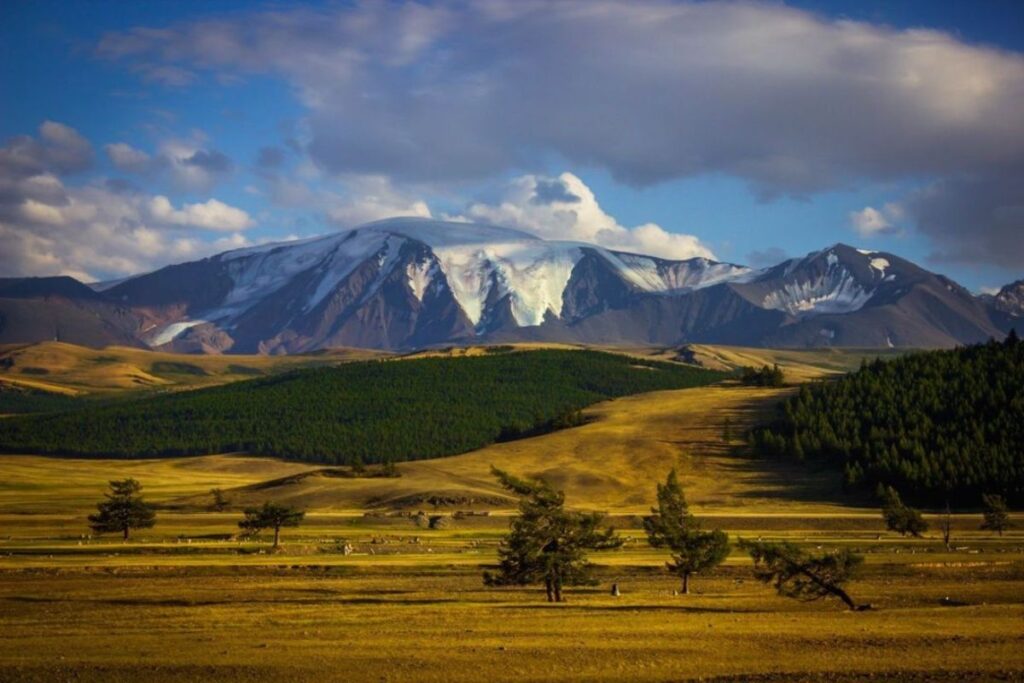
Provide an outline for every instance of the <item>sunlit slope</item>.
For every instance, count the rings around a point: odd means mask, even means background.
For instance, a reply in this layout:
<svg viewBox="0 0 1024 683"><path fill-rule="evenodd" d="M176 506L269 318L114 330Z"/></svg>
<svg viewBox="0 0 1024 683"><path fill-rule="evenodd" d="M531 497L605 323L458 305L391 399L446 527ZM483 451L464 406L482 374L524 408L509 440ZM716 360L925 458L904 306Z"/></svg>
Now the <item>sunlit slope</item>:
<svg viewBox="0 0 1024 683"><path fill-rule="evenodd" d="M528 439L494 445L458 456L397 465L402 477L391 479L347 479L317 475L319 467L248 456L220 456L151 460L77 460L21 456L0 456L0 512L88 510L111 478L132 476L143 482L153 501L192 508L208 505L210 487L226 488L234 507L273 499L313 510L358 511L369 509L431 509L433 501L445 503L445 509L500 509L502 492L489 474L491 464L524 475L543 476L565 490L571 505L620 512L644 512L653 502L655 483L676 465L691 502L698 511L738 513L795 513L842 511L838 477L831 472L810 474L803 468L771 461L746 459L733 453L723 439L726 418L736 444L743 429L789 390L717 386L646 394L600 403L583 412L591 421L583 426Z"/></svg>
<svg viewBox="0 0 1024 683"><path fill-rule="evenodd" d="M907 353L908 349L868 349L846 348L796 349L772 349L716 345L695 344L684 347L681 358L712 369L730 370L746 366L751 367L778 364L786 371L787 381L798 382L856 370L863 360L872 360L876 358L890 358Z"/></svg>
<svg viewBox="0 0 1024 683"><path fill-rule="evenodd" d="M157 352L123 347L93 349L60 342L45 342L31 345L0 345L0 382L41 390L73 394L114 392L133 389L160 388L189 388L215 385L254 377L296 367L331 364L351 360L364 360L387 355L375 351L342 348L308 355L282 356L248 355L192 355Z"/></svg>
<svg viewBox="0 0 1024 683"><path fill-rule="evenodd" d="M491 465L525 475L542 477L563 489L573 505L622 512L645 512L653 502L655 481L662 480L671 467L677 467L691 503L702 511L757 512L826 510L834 506L823 501L843 500L838 479L833 473L808 474L804 468L740 457L723 441L725 422L728 418L734 439L785 390L711 387L654 393L618 399L597 405L584 412L593 421L583 426L529 439L494 445L462 455L399 465L401 479L347 479L313 476L271 487L231 492L237 500L253 502L273 498L297 504L336 509L365 508L428 508L434 499L453 507L501 507L493 498L503 496L490 473Z"/></svg>

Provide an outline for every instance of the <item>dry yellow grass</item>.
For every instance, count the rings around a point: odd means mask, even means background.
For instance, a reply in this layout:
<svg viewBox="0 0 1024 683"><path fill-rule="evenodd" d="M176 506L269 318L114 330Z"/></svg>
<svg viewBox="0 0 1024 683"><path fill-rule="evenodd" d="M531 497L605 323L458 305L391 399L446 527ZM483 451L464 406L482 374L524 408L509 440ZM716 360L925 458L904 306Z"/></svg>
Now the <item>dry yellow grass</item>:
<svg viewBox="0 0 1024 683"><path fill-rule="evenodd" d="M723 439L724 421L729 419L734 440L788 390L719 386L647 394L601 403L584 411L589 424L529 439L498 444L458 456L398 464L401 477L393 479L348 479L315 475L316 466L248 456L211 456L196 458L140 460L71 460L29 456L0 456L0 512L28 505L35 511L53 506L71 510L96 495L108 479L132 476L143 482L153 499L162 503L205 505L210 487L224 487L239 505L271 499L312 509L344 511L394 507L424 507L429 496L451 498L457 507L481 507L469 501L483 501L492 508L503 494L490 472L491 465L523 475L543 477L565 491L572 506L618 512L643 512L652 504L655 481L663 480L669 469L676 467L692 504L702 513L760 512L823 513L842 510L837 476L831 471L812 473L796 465L741 457ZM315 474L296 481L250 489L239 488L304 472Z"/></svg>
<svg viewBox="0 0 1024 683"><path fill-rule="evenodd" d="M335 349L317 354L288 356L236 355L227 356L174 354L123 347L93 349L60 342L45 342L31 345L0 345L0 381L23 386L61 393L103 393L135 389L158 388L188 388L206 386L250 378L254 375L303 366L326 365L353 360L364 360L387 355L375 351L358 349ZM173 370L175 365L186 367L184 372Z"/></svg>
<svg viewBox="0 0 1024 683"><path fill-rule="evenodd" d="M0 680L279 681L682 681L725 676L761 680L892 680L953 681L1018 680L1024 666L1020 627L1024 606L1009 598L1022 587L1020 574L998 569L981 573L911 571L865 578L850 588L880 607L877 611L853 614L826 604L806 605L778 598L737 570L702 582L699 596L672 597L672 579L644 574L617 576L625 592L619 599L608 596L605 588L572 591L568 605L546 606L537 590L487 590L476 572L444 570L212 570L129 571L118 573L7 574L0 581ZM963 607L941 607L938 598L961 589L970 580L971 604Z"/></svg>
<svg viewBox="0 0 1024 683"><path fill-rule="evenodd" d="M1 456L0 465L0 681L453 681L835 681L1024 681L1024 518L1014 516L1018 528L1001 538L978 530L978 515L954 517L954 551L947 551L936 535L910 540L882 532L878 510L843 504L835 474L742 457L723 440L723 422L729 417L734 437L790 390L720 386L623 398L591 407L582 427L436 460L401 464L398 479L346 479L318 476L316 466L244 455L130 461ZM444 530L421 529L408 517L362 515L365 508L401 504L431 511L426 496L487 499L500 494L488 470L492 464L524 475L543 476L565 489L570 505L607 511L628 541L620 550L596 554L600 586L570 589L568 605L547 605L537 588L484 589L480 566L493 563L509 510L459 520ZM805 604L778 597L750 576L750 562L738 548L715 573L694 579L695 596L673 596L676 581L662 571L666 553L646 546L636 518L653 502L655 483L677 466L688 497L706 524L745 537L783 538L815 550L848 546L866 554L866 567L847 589L876 610L852 614L829 602ZM128 476L142 480L147 498L162 505L156 526L122 543L115 537L89 538L86 518L109 480ZM267 499L293 503L311 511L302 527L286 530L281 553L267 553L266 541L236 539L238 506ZM860 359L718 348L712 350L723 364L781 363L792 380L820 376ZM227 489L234 509L220 514L204 511L212 486ZM99 380L85 376L77 387L96 392ZM624 591L618 599L607 594L612 580ZM280 485L266 482L312 473Z"/></svg>

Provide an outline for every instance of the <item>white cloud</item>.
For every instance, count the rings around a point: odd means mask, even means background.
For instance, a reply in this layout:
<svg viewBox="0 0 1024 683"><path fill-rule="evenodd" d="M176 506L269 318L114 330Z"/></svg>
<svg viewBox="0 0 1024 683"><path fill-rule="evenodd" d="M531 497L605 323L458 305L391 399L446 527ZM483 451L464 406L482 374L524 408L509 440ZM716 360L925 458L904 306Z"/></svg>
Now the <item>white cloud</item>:
<svg viewBox="0 0 1024 683"><path fill-rule="evenodd" d="M166 225L189 226L210 230L235 232L247 229L253 226L254 222L246 212L215 199L211 199L204 203L184 204L181 209L175 209L167 197L159 195L149 199L148 212L157 221Z"/></svg>
<svg viewBox="0 0 1024 683"><path fill-rule="evenodd" d="M563 173L555 178L535 175L525 175L511 181L502 199L496 204L472 203L459 218L526 230L546 239L588 242L619 250L636 252L672 259L683 259L697 257L714 258L712 251L695 236L670 232L651 222L630 228L621 225L601 208L590 188L578 177L570 173Z"/></svg>
<svg viewBox="0 0 1024 683"><path fill-rule="evenodd" d="M851 225L860 236L867 238L879 235L889 235L899 233L898 221L904 217L904 210L899 204L887 203L880 209L869 206L849 214Z"/></svg>
<svg viewBox="0 0 1024 683"><path fill-rule="evenodd" d="M116 183L98 181L69 187L55 172L71 172L91 157L91 145L72 129L59 124L44 124L37 139L22 135L0 148L0 272L7 276L70 275L84 280L122 276L147 271L170 262L188 260L251 244L241 231L253 226L253 219L244 211L215 199L175 207L163 195L151 196ZM197 237L197 228L231 233L212 241Z"/></svg>
<svg viewBox="0 0 1024 683"><path fill-rule="evenodd" d="M841 185L859 177L890 178L1019 162L1024 150L1024 56L963 42L946 32L918 29L901 30L815 14L778 3L579 0L493 0L476 3L371 2L271 11L107 34L98 47L99 54L135 66L156 64L234 74L272 72L288 78L310 110L311 153L331 171L427 180L479 177L533 164L553 151L574 163L601 166L630 183L647 184L696 174L721 172L746 179L763 192L807 193Z"/></svg>
<svg viewBox="0 0 1024 683"><path fill-rule="evenodd" d="M106 145L104 148L110 160L119 170L131 172L142 172L149 168L152 158L149 154L141 150L137 149L126 143L120 142Z"/></svg>
<svg viewBox="0 0 1024 683"><path fill-rule="evenodd" d="M400 216L431 217L431 211L427 203L421 199L413 197L395 188L387 178L382 176L357 177L352 175L342 181L344 192L340 193L327 192L320 195L320 200L324 203L326 217L334 224L343 227L351 227L380 219Z"/></svg>

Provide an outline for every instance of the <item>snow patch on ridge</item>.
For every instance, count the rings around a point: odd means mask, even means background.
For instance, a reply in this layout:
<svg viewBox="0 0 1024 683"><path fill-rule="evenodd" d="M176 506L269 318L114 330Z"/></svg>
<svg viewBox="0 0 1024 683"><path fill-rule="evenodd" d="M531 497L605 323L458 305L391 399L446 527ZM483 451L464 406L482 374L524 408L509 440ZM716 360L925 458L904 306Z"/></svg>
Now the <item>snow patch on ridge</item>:
<svg viewBox="0 0 1024 683"><path fill-rule="evenodd" d="M823 274L804 280L787 282L764 297L762 307L784 311L795 316L803 316L828 313L849 313L860 309L869 301L875 291L867 290L859 284L854 276L842 265L834 253L830 251L827 256L827 269Z"/></svg>
<svg viewBox="0 0 1024 683"><path fill-rule="evenodd" d="M160 346L168 343L172 341L187 330L195 326L209 322L205 320L197 319L198 320L181 321L170 324L162 328L153 335L148 342L150 346Z"/></svg>
<svg viewBox="0 0 1024 683"><path fill-rule="evenodd" d="M406 268L406 274L410 289L417 300L422 303L425 294L433 279L434 273L434 263L428 260L415 262L409 263Z"/></svg>
<svg viewBox="0 0 1024 683"><path fill-rule="evenodd" d="M608 252L604 255L614 264L618 266L620 274L628 281L645 291L655 293L664 293L690 291L729 281L743 281L753 276L756 272L749 268L726 263L713 262L703 258L696 258L678 262L658 260L650 257L632 254Z"/></svg>
<svg viewBox="0 0 1024 683"><path fill-rule="evenodd" d="M870 262L870 266L874 269L879 271L881 276L884 277L886 268L890 267L890 263L887 259L883 258L873 258Z"/></svg>

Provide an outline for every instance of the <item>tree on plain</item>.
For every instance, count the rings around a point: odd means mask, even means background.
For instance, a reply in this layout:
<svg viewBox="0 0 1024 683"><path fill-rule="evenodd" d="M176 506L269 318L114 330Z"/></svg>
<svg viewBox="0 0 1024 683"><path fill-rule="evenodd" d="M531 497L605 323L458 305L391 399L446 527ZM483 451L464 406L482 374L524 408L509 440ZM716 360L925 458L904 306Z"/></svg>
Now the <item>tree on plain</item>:
<svg viewBox="0 0 1024 683"><path fill-rule="evenodd" d="M249 534L255 534L265 529L273 529L274 533L273 548L277 549L280 545L280 530L284 527L297 527L303 520L305 513L290 506L281 505L266 501L261 507L252 507L244 509L244 518L237 525Z"/></svg>
<svg viewBox="0 0 1024 683"><path fill-rule="evenodd" d="M924 532L928 530L928 525L919 511L904 504L898 493L892 486L879 486L878 494L882 501L882 515L889 530L896 532L903 536L921 537Z"/></svg>
<svg viewBox="0 0 1024 683"><path fill-rule="evenodd" d="M209 491L212 498L211 507L213 511L222 512L226 509L229 504L229 500L224 492L221 488L213 488Z"/></svg>
<svg viewBox="0 0 1024 683"><path fill-rule="evenodd" d="M548 602L564 602L563 587L571 585L593 585L592 565L587 558L587 551L617 548L622 542L612 528L601 529L604 514L567 511L564 506L564 494L551 488L546 482L522 479L492 467L492 471L504 488L519 497L518 515L511 522L509 534L502 540L498 550L500 562L496 573L484 572L484 583L489 586L544 584Z"/></svg>
<svg viewBox="0 0 1024 683"><path fill-rule="evenodd" d="M863 562L863 557L847 549L818 555L809 555L794 544L786 542L751 542L740 540L740 546L749 552L754 562L754 576L764 583L773 585L780 595L804 601L812 601L828 597L837 597L851 610L858 611L870 608L870 605L857 605L842 587Z"/></svg>
<svg viewBox="0 0 1024 683"><path fill-rule="evenodd" d="M682 594L689 594L689 576L709 570L722 563L728 555L730 548L727 535L720 530L702 531L699 523L689 511L683 490L678 481L676 470L672 469L664 484L657 484L657 507L652 509L652 514L643 519L643 525L651 547L670 549L673 561L666 563L667 568L682 579Z"/></svg>
<svg viewBox="0 0 1024 683"><path fill-rule="evenodd" d="M982 498L984 506L983 517L983 522L980 528L984 530L995 531L1001 536L1005 530L1011 528L1008 512L1008 507L1003 497L997 494L984 494Z"/></svg>
<svg viewBox="0 0 1024 683"><path fill-rule="evenodd" d="M952 518L952 514L949 502L947 499L942 519L941 530L942 532L944 545L947 551L951 550L951 540Z"/></svg>
<svg viewBox="0 0 1024 683"><path fill-rule="evenodd" d="M155 512L152 506L145 502L140 495L142 487L138 481L132 478L121 480L113 480L109 482L110 491L106 494L106 500L97 504L97 513L88 516L89 526L97 533L123 533L123 539L127 542L131 529L152 528L155 524Z"/></svg>

